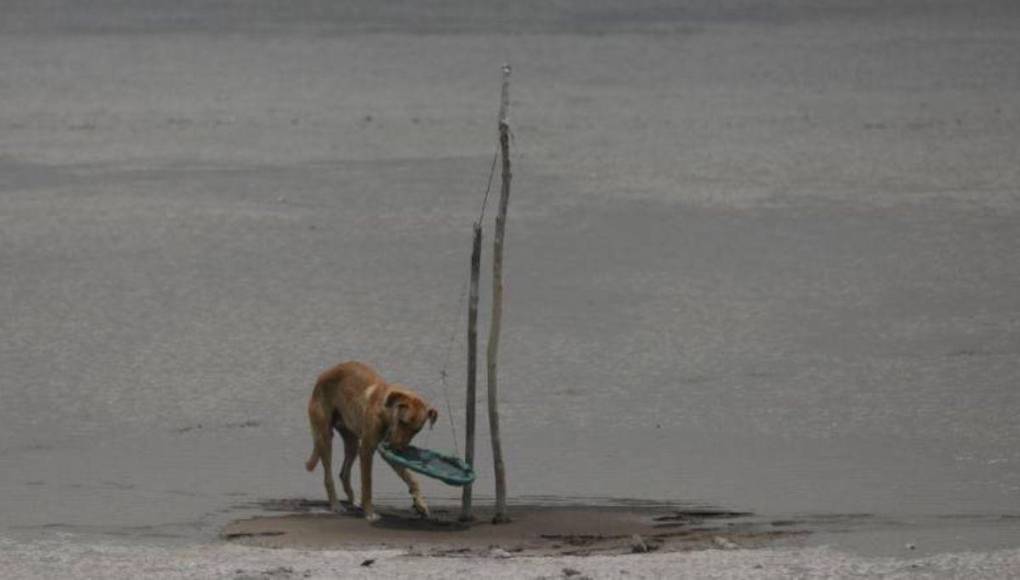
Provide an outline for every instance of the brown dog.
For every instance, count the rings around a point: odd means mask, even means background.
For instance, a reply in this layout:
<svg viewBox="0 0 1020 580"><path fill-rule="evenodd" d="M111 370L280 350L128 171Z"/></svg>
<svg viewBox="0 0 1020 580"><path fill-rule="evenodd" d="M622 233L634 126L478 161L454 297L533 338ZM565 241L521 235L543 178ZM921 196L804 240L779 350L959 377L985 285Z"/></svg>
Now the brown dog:
<svg viewBox="0 0 1020 580"><path fill-rule="evenodd" d="M379 519L372 506L372 459L378 445L385 440L396 450L406 447L427 421L433 426L439 413L427 404L420 396L401 386L387 384L371 366L351 360L325 372L318 378L309 402L308 411L314 446L312 453L306 464L306 469L311 473L320 459L324 469L324 481L331 509L337 511L338 503L331 468L333 428L339 432L344 442L345 455L339 475L349 502L353 507L355 502L350 480L353 462L356 456L360 458L362 493L362 506L366 520ZM405 467L390 464L408 486L416 510L425 518L430 514L416 480Z"/></svg>

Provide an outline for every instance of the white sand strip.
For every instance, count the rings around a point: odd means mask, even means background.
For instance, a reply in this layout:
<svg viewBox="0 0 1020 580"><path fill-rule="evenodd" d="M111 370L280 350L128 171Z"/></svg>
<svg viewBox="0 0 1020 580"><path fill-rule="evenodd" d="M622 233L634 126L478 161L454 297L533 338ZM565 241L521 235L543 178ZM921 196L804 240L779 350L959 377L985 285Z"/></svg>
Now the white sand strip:
<svg viewBox="0 0 1020 580"><path fill-rule="evenodd" d="M417 579L474 578L696 578L927 577L1005 578L1020 575L1020 549L981 553L942 554L918 559L870 558L843 553L830 548L681 552L623 556L565 557L470 558L413 556L402 550L317 551L254 548L227 544L175 547L80 544L70 539L29 542L0 540L0 572L7 578L107 578L230 578L239 579L338 578L413 578ZM374 560L369 566L361 566L368 560Z"/></svg>

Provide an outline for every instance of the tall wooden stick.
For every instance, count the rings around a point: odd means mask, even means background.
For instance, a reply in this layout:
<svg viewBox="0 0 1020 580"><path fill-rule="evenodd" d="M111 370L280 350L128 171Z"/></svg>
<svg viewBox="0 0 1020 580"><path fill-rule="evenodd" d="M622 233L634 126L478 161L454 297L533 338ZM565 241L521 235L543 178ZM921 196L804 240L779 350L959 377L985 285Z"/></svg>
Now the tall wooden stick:
<svg viewBox="0 0 1020 580"><path fill-rule="evenodd" d="M502 281L503 247L511 178L509 151L509 128L507 120L509 105L509 79L511 71L509 64L502 67L503 73L499 122L500 147L502 159L502 183L499 210L496 221L494 238L492 315L487 353L488 406L495 475L496 509L492 523L504 523L510 521L506 513L506 481L499 427L497 378L497 359L502 310L502 300L503 286Z"/></svg>
<svg viewBox="0 0 1020 580"><path fill-rule="evenodd" d="M474 466L475 419L476 411L477 341L477 328L479 293L480 261L482 231L480 222L475 222L473 230L473 238L471 258L470 283L467 340L467 381L465 458L468 465ZM460 521L473 521L472 506L472 485L463 487L462 496L462 507Z"/></svg>

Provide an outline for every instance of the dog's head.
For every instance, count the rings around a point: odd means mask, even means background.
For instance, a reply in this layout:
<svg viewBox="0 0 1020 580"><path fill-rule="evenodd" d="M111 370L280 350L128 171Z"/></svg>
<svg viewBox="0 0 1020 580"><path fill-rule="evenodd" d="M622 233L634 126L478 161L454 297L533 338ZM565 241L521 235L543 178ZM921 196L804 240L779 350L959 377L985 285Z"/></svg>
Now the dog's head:
<svg viewBox="0 0 1020 580"><path fill-rule="evenodd" d="M428 422L431 428L438 418L437 410L428 405L421 397L408 391L394 389L387 394L384 404L387 414L389 435L388 440L390 446L396 449L406 448L414 437Z"/></svg>

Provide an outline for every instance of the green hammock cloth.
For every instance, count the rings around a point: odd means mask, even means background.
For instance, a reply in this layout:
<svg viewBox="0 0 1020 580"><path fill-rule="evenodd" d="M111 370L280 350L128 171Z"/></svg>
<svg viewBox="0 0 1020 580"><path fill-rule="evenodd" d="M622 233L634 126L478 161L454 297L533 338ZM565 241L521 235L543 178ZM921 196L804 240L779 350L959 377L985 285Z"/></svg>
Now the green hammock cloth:
<svg viewBox="0 0 1020 580"><path fill-rule="evenodd" d="M403 466L422 474L439 480L449 485L456 486L465 486L470 484L477 478L473 468L460 458L441 454L431 450L410 446L398 452L384 443L377 448L384 459L391 463Z"/></svg>

